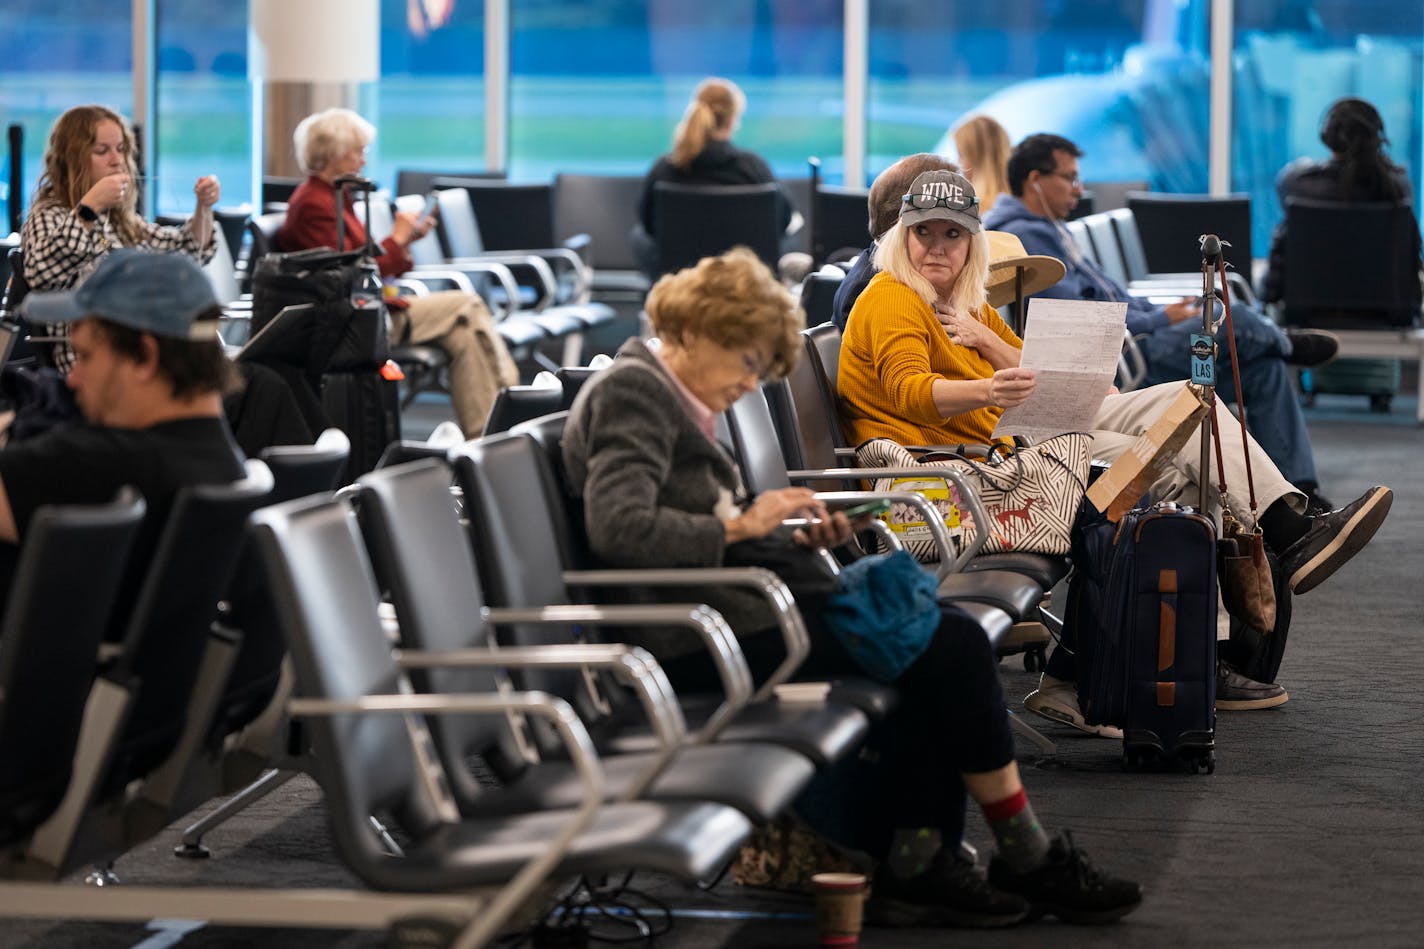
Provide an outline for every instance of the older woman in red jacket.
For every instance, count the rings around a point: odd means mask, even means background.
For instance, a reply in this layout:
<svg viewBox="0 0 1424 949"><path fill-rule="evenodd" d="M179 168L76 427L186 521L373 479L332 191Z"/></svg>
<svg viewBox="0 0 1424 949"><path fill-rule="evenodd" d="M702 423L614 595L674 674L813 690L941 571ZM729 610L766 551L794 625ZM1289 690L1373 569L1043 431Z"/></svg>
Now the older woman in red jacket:
<svg viewBox="0 0 1424 949"><path fill-rule="evenodd" d="M455 418L467 438L480 435L497 390L518 382L517 369L494 325L489 309L479 295L456 290L391 300L392 339L439 346L450 355L449 380ZM276 245L284 252L337 244L337 199L335 181L342 176L359 174L365 165L367 147L375 136L375 128L357 113L344 109L330 109L306 117L293 133L298 163L309 176L292 194L284 224L276 236ZM383 276L392 277L405 273L413 265L407 247L434 227L433 217L422 222L408 212L396 211L393 232L379 241L380 253L376 261ZM367 241L366 233L349 196L341 207L346 246L359 247Z"/></svg>

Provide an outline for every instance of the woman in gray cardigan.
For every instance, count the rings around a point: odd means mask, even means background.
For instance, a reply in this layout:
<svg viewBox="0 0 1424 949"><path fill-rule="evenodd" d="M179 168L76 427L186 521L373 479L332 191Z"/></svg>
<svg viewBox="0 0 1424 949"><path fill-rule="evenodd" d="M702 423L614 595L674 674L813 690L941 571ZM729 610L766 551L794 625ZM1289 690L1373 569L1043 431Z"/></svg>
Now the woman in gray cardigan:
<svg viewBox="0 0 1424 949"><path fill-rule="evenodd" d="M805 547L840 545L851 537L844 514L830 514L807 488L787 488L745 498L731 459L715 438L715 417L766 378L784 375L798 354L802 311L753 253L739 248L658 281L644 305L661 343L654 349L634 339L623 346L614 365L586 385L574 403L562 444L570 489L583 497L589 546L606 567L719 566L739 542L770 538ZM858 845L882 858L868 915L883 924L999 926L1050 912L1072 922L1112 922L1140 903L1139 887L1096 870L1067 834L1048 835L1033 816L1015 763L995 658L981 629L963 613L946 604L930 646L894 683L900 699L879 730L873 807ZM751 596L731 589L695 595L721 611L738 634L754 676L762 681L784 656L772 619ZM658 656L676 688L706 692L718 686L709 661L681 640L653 636L641 642ZM813 650L798 675L814 679L860 672L822 622L814 604L801 603ZM967 792L979 803L996 838L997 851L986 876L958 857ZM789 517L809 518L812 526L787 532L781 522Z"/></svg>

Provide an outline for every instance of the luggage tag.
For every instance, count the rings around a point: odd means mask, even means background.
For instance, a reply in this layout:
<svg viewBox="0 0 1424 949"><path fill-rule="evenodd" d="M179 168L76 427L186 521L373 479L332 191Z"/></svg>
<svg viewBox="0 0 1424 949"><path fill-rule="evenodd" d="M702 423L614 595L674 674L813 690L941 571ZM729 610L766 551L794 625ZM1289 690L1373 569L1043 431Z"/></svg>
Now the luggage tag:
<svg viewBox="0 0 1424 949"><path fill-rule="evenodd" d="M1202 386L1215 386L1215 343L1212 336L1202 333L1193 333L1190 338L1191 370L1191 382Z"/></svg>

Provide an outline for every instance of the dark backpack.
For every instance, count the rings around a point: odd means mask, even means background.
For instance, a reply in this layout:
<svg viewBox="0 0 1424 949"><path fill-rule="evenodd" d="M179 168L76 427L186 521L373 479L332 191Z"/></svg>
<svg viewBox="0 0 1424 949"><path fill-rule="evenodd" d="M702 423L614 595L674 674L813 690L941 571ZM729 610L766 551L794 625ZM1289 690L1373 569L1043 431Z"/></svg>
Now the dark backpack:
<svg viewBox="0 0 1424 949"><path fill-rule="evenodd" d="M302 368L314 378L326 372L348 372L380 368L389 357L387 316L381 293L380 274L374 263L357 252L337 252L325 247L302 251L266 255L259 260L253 273L252 328L248 346L261 346L261 355L252 358L260 363L282 362ZM315 309L273 330L282 330L278 339L258 340L262 331L285 307L311 304Z"/></svg>

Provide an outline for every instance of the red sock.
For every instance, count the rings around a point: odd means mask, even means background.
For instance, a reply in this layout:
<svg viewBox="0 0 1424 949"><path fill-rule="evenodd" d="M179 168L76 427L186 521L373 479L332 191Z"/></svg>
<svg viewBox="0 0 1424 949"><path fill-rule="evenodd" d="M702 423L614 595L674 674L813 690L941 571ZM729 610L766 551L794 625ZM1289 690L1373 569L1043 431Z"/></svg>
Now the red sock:
<svg viewBox="0 0 1424 949"><path fill-rule="evenodd" d="M1013 794L1001 800L988 804L981 805L981 809L987 821L991 823L1011 819L1020 813L1029 803L1024 789L1021 788Z"/></svg>

